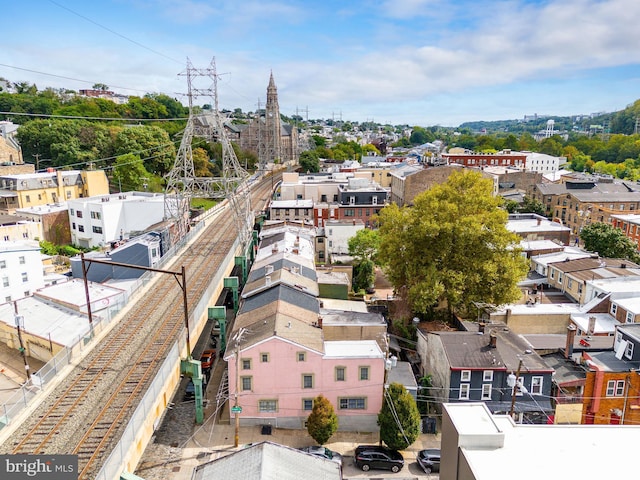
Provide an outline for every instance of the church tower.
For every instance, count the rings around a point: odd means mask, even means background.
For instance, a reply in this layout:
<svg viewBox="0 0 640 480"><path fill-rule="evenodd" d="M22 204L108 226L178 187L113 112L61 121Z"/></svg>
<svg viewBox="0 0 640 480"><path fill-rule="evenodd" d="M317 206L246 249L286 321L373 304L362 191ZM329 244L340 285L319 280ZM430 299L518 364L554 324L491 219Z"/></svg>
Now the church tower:
<svg viewBox="0 0 640 480"><path fill-rule="evenodd" d="M264 131L261 136L264 140L264 158L267 163L276 163L276 161L282 162L282 138L281 129L282 129L279 109L277 89L272 71L267 89L267 99L265 109Z"/></svg>

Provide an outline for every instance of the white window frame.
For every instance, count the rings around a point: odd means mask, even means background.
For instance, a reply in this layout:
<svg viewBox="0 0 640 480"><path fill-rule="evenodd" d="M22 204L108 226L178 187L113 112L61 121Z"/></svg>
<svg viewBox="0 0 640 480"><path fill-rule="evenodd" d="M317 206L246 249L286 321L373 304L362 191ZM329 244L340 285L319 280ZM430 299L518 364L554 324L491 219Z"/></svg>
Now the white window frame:
<svg viewBox="0 0 640 480"><path fill-rule="evenodd" d="M491 400L492 396L492 384L490 383L486 383L482 385L482 395L481 399L484 400Z"/></svg>
<svg viewBox="0 0 640 480"><path fill-rule="evenodd" d="M493 370L484 370L483 373L483 382L493 382Z"/></svg>
<svg viewBox="0 0 640 480"><path fill-rule="evenodd" d="M278 412L278 399L262 399L264 400L259 400L258 405L259 413L269 413Z"/></svg>
<svg viewBox="0 0 640 480"><path fill-rule="evenodd" d="M533 395L542 395L543 391L543 384L544 380L542 376L533 376L531 379L531 392L529 392ZM537 381L539 381L539 384L536 384Z"/></svg>
<svg viewBox="0 0 640 480"><path fill-rule="evenodd" d="M612 302L610 308L610 312L612 315L616 315L617 311L617 304L613 303Z"/></svg>
<svg viewBox="0 0 640 480"><path fill-rule="evenodd" d="M628 311L626 313L626 323L634 323L634 315L632 312Z"/></svg>
<svg viewBox="0 0 640 480"><path fill-rule="evenodd" d="M462 400L468 400L469 398L470 389L470 385L466 383L462 383L460 384L459 393L459 399Z"/></svg>
<svg viewBox="0 0 640 480"><path fill-rule="evenodd" d="M463 382L470 382L471 378L471 370L462 370L460 373L460 381Z"/></svg>
<svg viewBox="0 0 640 480"><path fill-rule="evenodd" d="M626 347L624 355L627 359L631 359L633 358L634 344L633 342L627 341Z"/></svg>

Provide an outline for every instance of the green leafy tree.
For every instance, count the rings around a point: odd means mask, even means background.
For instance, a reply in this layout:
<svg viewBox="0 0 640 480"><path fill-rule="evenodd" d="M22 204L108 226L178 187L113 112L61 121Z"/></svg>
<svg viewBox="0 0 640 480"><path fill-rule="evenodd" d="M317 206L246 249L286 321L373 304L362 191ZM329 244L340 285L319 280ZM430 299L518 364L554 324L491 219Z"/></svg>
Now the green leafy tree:
<svg viewBox="0 0 640 480"><path fill-rule="evenodd" d="M127 154L117 157L113 170L114 179L119 188L125 191L144 190L147 182L152 175L144 168L144 164L138 155Z"/></svg>
<svg viewBox="0 0 640 480"><path fill-rule="evenodd" d="M536 199L525 195L522 204L518 206L517 211L520 213L532 213L544 216L545 214L545 207L543 203Z"/></svg>
<svg viewBox="0 0 640 480"><path fill-rule="evenodd" d="M601 256L607 258L622 258L630 260L637 263L640 261L640 256L638 253L638 245L625 235L623 231L606 223L596 222L581 228L580 237L584 243L585 249L592 252L596 252Z"/></svg>
<svg viewBox="0 0 640 480"><path fill-rule="evenodd" d="M380 439L390 448L398 450L404 450L415 442L419 436L420 432L420 414L414 398L405 388L402 384L392 383L385 391L383 405L378 417L378 424L380 427Z"/></svg>
<svg viewBox="0 0 640 480"><path fill-rule="evenodd" d="M473 311L473 303L478 301L496 304L503 304L517 300L521 295L516 283L525 278L528 268L519 248L520 238L506 228L508 213L501 207L503 200L492 195L492 182L476 171L456 171L446 181L416 196L414 207L402 207L392 204L382 209L379 215L381 237L377 257L378 263L384 267L389 279L399 294L405 297L415 313L431 313L439 306L465 314Z"/></svg>
<svg viewBox="0 0 640 480"><path fill-rule="evenodd" d="M312 173L319 172L320 168L319 158L315 151L305 151L300 154L299 163L303 172L307 172Z"/></svg>
<svg viewBox="0 0 640 480"><path fill-rule="evenodd" d="M124 129L117 134L114 144L114 155L123 155L129 153L136 155L143 159L144 165L147 171L160 176L165 175L171 168L175 159L176 153L176 149L174 144L170 139L166 131L160 128L151 126L136 126L136 127Z"/></svg>
<svg viewBox="0 0 640 480"><path fill-rule="evenodd" d="M361 229L354 236L349 239L348 246L349 254L355 258L354 266L353 289L356 293L361 290L365 290L373 285L375 280L375 264L374 262L380 242L380 236L376 230L366 229Z"/></svg>
<svg viewBox="0 0 640 480"><path fill-rule="evenodd" d="M373 152L375 156L376 155L378 156L381 154L377 147L372 144L368 143L370 144L367 144L362 147L363 155L367 155L368 152Z"/></svg>
<svg viewBox="0 0 640 480"><path fill-rule="evenodd" d="M312 411L307 420L307 430L310 435L318 444L323 445L328 441L338 428L338 418L333 406L323 395L319 395L314 399Z"/></svg>

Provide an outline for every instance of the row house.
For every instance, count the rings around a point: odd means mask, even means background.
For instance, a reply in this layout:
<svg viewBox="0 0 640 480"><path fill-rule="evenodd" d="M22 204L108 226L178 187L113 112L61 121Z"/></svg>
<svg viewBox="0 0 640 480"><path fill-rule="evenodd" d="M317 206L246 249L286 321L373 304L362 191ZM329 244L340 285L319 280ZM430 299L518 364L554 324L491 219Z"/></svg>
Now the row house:
<svg viewBox="0 0 640 480"><path fill-rule="evenodd" d="M45 286L43 264L38 241L18 241L16 242L0 242L0 303L11 302L21 298L30 296L34 291Z"/></svg>
<svg viewBox="0 0 640 480"><path fill-rule="evenodd" d="M591 179L572 179L559 184L539 184L534 187L533 197L545 205L545 214L555 220L570 228L573 234L577 235L583 227L595 222L606 223L612 223L612 215L621 214L637 211L640 205L640 186L626 182L619 182Z"/></svg>
<svg viewBox="0 0 640 480"><path fill-rule="evenodd" d="M345 220L330 220L325 221L324 227L318 229L319 234L316 238L316 260L320 263L335 263L339 260L346 263L353 258L349 256L348 245L349 239L356 235L357 232L365 228L365 224L361 219Z"/></svg>
<svg viewBox="0 0 640 480"><path fill-rule="evenodd" d="M109 193L108 181L104 170L78 171L73 170L65 171L51 169L47 172L28 174L0 175L0 213L11 214L17 209L58 203L74 199L88 197L95 195L104 195Z"/></svg>
<svg viewBox="0 0 640 480"><path fill-rule="evenodd" d="M616 214L611 216L611 221L613 226L621 230L631 240L638 245L640 241L640 214L630 214L622 215Z"/></svg>
<svg viewBox="0 0 640 480"><path fill-rule="evenodd" d="M375 431L377 415L382 405L382 393L385 377L386 353L375 338L369 338L365 335L325 338L322 315L338 314L337 310L327 310L319 296L319 288L314 258L314 240L305 229L285 226L263 229L260 234L261 242L241 296L241 303L229 337L234 339L227 347L223 357L228 366L230 396L242 408L241 425L272 425L283 428L304 428L305 422L313 407L313 399L322 393L332 404L338 414L340 430ZM354 329L361 330L361 325L355 325Z"/></svg>
<svg viewBox="0 0 640 480"><path fill-rule="evenodd" d="M586 379L584 393L585 400L582 416L582 423L589 424L638 425L640 421L640 376L638 372L640 368L640 324L623 324L617 327L613 350L598 352L583 353L583 361L589 368Z"/></svg>
<svg viewBox="0 0 640 480"><path fill-rule="evenodd" d="M550 287L557 289L564 293L574 301L581 304L586 303L586 282L598 278L609 278L640 275L640 267L632 262L621 259L601 258L596 253L587 257L575 259L568 258L548 264L547 283Z"/></svg>
<svg viewBox="0 0 640 480"><path fill-rule="evenodd" d="M542 216L532 213L524 213L522 214L509 214L506 228L528 241L547 240L555 241L562 245L568 245L570 241L570 229L567 227L557 222L553 222Z"/></svg>
<svg viewBox="0 0 640 480"><path fill-rule="evenodd" d="M338 185L338 201L337 220L355 221L360 220L368 227L373 226L374 218L387 203L389 196L389 191L374 183L362 178L351 178L346 185Z"/></svg>
<svg viewBox="0 0 640 480"><path fill-rule="evenodd" d="M431 376L433 388L430 394L442 403L483 401L493 413L510 413L512 405L520 423L548 423L553 412L550 402L553 371L527 343L503 324L486 325L480 322L478 332L425 332L419 329L417 350L422 359L423 374ZM509 385L516 381L514 389Z"/></svg>
<svg viewBox="0 0 640 480"><path fill-rule="evenodd" d="M504 167L513 167L524 170L527 162L527 153L513 152L507 149L496 153L469 152L461 153L443 153L442 156L450 165L459 165L470 168L479 168L487 166Z"/></svg>

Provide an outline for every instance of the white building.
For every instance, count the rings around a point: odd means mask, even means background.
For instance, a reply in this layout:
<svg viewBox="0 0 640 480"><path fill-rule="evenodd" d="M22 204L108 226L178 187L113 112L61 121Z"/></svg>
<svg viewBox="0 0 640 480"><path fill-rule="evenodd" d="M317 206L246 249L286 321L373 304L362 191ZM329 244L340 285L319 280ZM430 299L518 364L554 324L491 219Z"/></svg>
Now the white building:
<svg viewBox="0 0 640 480"><path fill-rule="evenodd" d="M121 193L68 200L69 215L72 243L87 248L98 247L127 238L131 232L143 231L155 224L161 222L164 217L164 195L159 193L126 192Z"/></svg>
<svg viewBox="0 0 640 480"><path fill-rule="evenodd" d="M615 477L615 472L637 472L637 458L621 445L633 445L640 434L640 425L527 425L517 424L507 415L493 415L483 403L455 403L443 404L440 480L537 480L541 478L593 480Z"/></svg>
<svg viewBox="0 0 640 480"><path fill-rule="evenodd" d="M348 250L348 243L351 238L356 235L357 231L361 230L365 228L364 222L358 218L353 220L327 220L324 229L326 257L331 264L339 260L346 262L352 259L349 255Z"/></svg>
<svg viewBox="0 0 640 480"><path fill-rule="evenodd" d="M23 242L0 242L0 302L10 302L21 298L30 296L34 291L45 286L42 260L39 245L36 241L25 241Z"/></svg>
<svg viewBox="0 0 640 480"><path fill-rule="evenodd" d="M561 166L567 163L566 157L556 157L542 153L532 152L522 152L527 154L525 165L525 171L541 172L544 173L555 172L559 170Z"/></svg>

